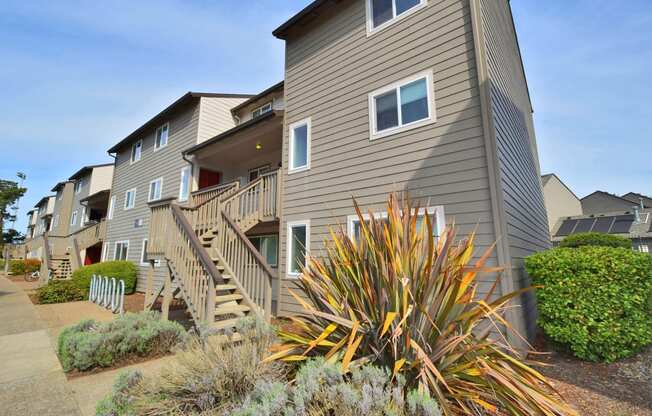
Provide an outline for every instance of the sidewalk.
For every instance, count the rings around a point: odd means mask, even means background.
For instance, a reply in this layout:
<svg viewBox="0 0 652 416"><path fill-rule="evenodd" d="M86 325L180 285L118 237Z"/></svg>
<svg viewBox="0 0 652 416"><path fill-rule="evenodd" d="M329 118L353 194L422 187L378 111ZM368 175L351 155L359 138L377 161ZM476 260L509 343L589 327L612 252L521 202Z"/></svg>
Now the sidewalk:
<svg viewBox="0 0 652 416"><path fill-rule="evenodd" d="M0 400L3 415L12 416L41 416L82 415L57 358L47 330L47 325L42 321L35 308L25 293L15 284L4 277L0 277L0 360L2 367L0 374Z"/></svg>

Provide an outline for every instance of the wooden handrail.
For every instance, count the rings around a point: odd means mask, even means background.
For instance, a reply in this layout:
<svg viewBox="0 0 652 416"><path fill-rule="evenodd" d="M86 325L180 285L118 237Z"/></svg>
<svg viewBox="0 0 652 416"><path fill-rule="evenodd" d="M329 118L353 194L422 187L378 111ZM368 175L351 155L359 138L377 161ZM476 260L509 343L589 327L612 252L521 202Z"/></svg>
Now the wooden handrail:
<svg viewBox="0 0 652 416"><path fill-rule="evenodd" d="M200 241L186 217L181 210L179 206L173 203L171 207L173 215L178 222L190 244L197 254L202 265L213 280L215 284L223 284L224 280L221 274L203 247Z"/></svg>
<svg viewBox="0 0 652 416"><path fill-rule="evenodd" d="M223 197L223 194L232 190L239 188L239 181L234 181L229 183L225 184L218 185L208 188L193 192L191 195L191 201L195 204L191 208L197 209L206 204L217 198ZM216 194L198 203L195 202L195 200L200 199L203 195L212 193L217 192Z"/></svg>
<svg viewBox="0 0 652 416"><path fill-rule="evenodd" d="M255 248L249 239L242 231L232 219L222 210L222 218L226 220L240 240L244 243L252 254L257 263L264 269L265 273L272 277L273 277L274 273L272 269L262 257L258 250Z"/></svg>

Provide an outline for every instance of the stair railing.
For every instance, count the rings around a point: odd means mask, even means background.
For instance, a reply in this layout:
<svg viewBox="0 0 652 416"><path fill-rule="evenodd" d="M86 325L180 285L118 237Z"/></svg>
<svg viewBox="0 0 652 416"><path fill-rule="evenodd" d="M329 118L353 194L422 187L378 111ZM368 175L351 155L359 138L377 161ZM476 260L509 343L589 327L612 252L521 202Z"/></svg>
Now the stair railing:
<svg viewBox="0 0 652 416"><path fill-rule="evenodd" d="M275 171L264 174L241 189L236 193L223 201L223 210L227 215L231 219L242 228L246 229L251 225L263 220L277 218L277 210L278 182L279 171Z"/></svg>
<svg viewBox="0 0 652 416"><path fill-rule="evenodd" d="M70 235L76 240L80 250L90 247L98 243L104 239L106 234L106 219L103 219L98 222L94 224L88 226Z"/></svg>
<svg viewBox="0 0 652 416"><path fill-rule="evenodd" d="M211 188L195 195L195 201L202 201L190 207L181 207L198 236L201 235L217 226L217 222L221 211L222 200L227 199L238 191L239 187L239 182L235 181L230 183Z"/></svg>
<svg viewBox="0 0 652 416"><path fill-rule="evenodd" d="M259 313L267 319L271 318L272 296L272 284L274 273L271 268L239 227L226 213L222 211L217 236L218 257L220 256L226 272L232 276L233 281L248 297L251 304L256 305L259 309Z"/></svg>
<svg viewBox="0 0 652 416"><path fill-rule="evenodd" d="M234 181L232 182L218 185L196 191L191 194L190 203L191 207L197 207L203 204L221 194L226 191L239 187L239 181Z"/></svg>

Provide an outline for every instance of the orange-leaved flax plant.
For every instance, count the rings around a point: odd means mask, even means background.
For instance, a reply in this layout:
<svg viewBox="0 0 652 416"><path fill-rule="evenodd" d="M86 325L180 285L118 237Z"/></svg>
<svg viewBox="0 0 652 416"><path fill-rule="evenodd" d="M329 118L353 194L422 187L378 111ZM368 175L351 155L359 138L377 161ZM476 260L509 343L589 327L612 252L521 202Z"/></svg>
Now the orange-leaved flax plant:
<svg viewBox="0 0 652 416"><path fill-rule="evenodd" d="M355 236L347 236L342 229L332 230L322 258L312 257L298 281L309 301L293 294L306 312L293 318L292 329L279 332L282 343L267 360L301 361L317 355L341 364L342 371L367 363L385 367L406 379L408 386L426 390L439 401L443 413L447 415L477 414L542 415L576 415L574 411L558 399L547 379L519 358L504 338L496 335L500 328L512 329L503 316L509 302L522 291L496 298L492 293L482 297L477 296L478 275L482 273L499 273L498 269L485 266L493 247L474 259L474 234L457 241L453 226L447 228L440 237L434 235L432 221L424 211L407 200L401 203L394 194L388 200L387 217L363 216L354 200L359 223Z"/></svg>

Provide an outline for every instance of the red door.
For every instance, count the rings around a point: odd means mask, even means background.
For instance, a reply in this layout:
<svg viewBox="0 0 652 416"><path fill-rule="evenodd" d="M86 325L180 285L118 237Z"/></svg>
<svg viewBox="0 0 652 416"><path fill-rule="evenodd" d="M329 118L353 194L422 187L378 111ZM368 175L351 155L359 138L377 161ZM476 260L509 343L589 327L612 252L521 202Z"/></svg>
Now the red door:
<svg viewBox="0 0 652 416"><path fill-rule="evenodd" d="M208 170L209 169L200 168L199 177L199 190L204 189L213 186L220 184L220 172Z"/></svg>

